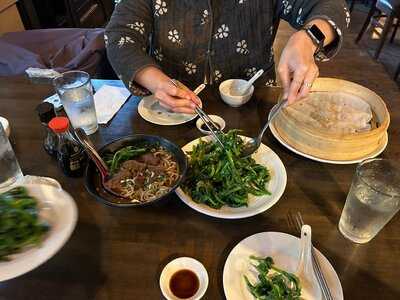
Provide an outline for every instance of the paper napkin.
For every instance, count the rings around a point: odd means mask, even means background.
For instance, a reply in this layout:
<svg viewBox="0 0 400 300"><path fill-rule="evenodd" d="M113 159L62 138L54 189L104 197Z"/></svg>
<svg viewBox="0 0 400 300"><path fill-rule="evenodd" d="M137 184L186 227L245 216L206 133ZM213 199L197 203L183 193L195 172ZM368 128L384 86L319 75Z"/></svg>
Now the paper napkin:
<svg viewBox="0 0 400 300"><path fill-rule="evenodd" d="M103 85L94 95L94 99L96 110L97 118L99 124L107 124L119 110L129 97L131 92L124 87L119 87L107 85Z"/></svg>

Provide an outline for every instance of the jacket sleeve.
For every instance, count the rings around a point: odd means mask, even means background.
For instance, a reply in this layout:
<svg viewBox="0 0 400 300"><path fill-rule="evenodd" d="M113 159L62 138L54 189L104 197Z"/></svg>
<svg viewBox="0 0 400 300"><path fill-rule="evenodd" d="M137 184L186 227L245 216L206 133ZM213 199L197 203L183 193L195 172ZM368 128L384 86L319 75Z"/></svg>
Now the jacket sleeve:
<svg viewBox="0 0 400 300"><path fill-rule="evenodd" d="M343 39L343 33L346 28L348 28L350 21L350 13L344 0L278 0L277 7L277 13L279 17L289 22L294 28L299 29L304 25L315 19L326 19L332 26L337 34L337 38L331 43L325 47L326 58L322 60L328 60L337 54L341 47Z"/></svg>
<svg viewBox="0 0 400 300"><path fill-rule="evenodd" d="M111 19L106 28L104 37L107 51L108 58L114 70L119 77L134 95L144 95L149 92L134 82L136 74L145 67L152 66L159 67L155 61L148 53L150 43L150 39L153 29L153 14L150 0L124 0L117 4Z"/></svg>

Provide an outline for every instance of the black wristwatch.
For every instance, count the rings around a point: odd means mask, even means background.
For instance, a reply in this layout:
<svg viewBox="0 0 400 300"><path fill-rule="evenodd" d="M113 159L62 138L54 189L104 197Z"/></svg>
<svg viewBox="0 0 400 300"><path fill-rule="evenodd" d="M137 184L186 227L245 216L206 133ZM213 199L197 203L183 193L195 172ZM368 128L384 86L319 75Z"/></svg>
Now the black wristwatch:
<svg viewBox="0 0 400 300"><path fill-rule="evenodd" d="M302 30L304 30L311 39L314 44L317 48L314 55L316 59L324 59L326 56L324 52L324 46L325 36L321 30L315 25L309 25L302 28Z"/></svg>

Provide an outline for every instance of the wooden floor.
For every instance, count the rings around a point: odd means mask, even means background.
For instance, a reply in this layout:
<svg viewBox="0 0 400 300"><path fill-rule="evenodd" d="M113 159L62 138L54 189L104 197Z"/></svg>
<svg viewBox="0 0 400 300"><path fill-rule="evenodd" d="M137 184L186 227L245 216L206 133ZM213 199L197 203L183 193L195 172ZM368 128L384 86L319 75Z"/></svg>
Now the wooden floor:
<svg viewBox="0 0 400 300"><path fill-rule="evenodd" d="M367 7L361 4L356 4L355 8L352 14L352 18L351 25L345 36L345 42L343 45L342 50L339 56L342 56L345 51L350 49L354 50L354 47L359 48L359 54L365 57L366 60L373 60L373 56L378 43L378 38L369 31L365 33L363 38L359 44L355 44L354 41L360 30L363 23L364 23L368 9ZM382 65L389 76L393 78L397 67L400 62L400 29L394 42L395 43L389 43L389 37L385 44L377 63L377 64ZM277 65L278 64L280 55L288 39L294 31L287 23L283 21L280 26L276 40L274 45ZM327 76L325 69L323 62L320 66L320 77ZM400 86L400 75L397 81L397 86ZM335 62L335 57L330 64ZM372 68L371 73L375 72Z"/></svg>

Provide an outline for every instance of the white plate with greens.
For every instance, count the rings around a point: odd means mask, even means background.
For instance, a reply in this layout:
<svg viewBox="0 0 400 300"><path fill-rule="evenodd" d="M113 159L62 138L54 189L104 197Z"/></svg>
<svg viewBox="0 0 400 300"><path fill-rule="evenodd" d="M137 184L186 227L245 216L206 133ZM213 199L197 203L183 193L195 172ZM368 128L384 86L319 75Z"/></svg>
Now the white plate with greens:
<svg viewBox="0 0 400 300"><path fill-rule="evenodd" d="M40 184L24 184L23 187L25 187L29 196L37 199L37 205L38 219L41 226L44 222L48 224L50 228L40 238L40 243L36 245L31 245L24 247L17 253L11 254L6 257L7 260L0 261L0 282L17 277L30 271L42 264L55 255L67 241L72 233L75 227L77 219L77 207L72 197L66 192L53 186Z"/></svg>
<svg viewBox="0 0 400 300"><path fill-rule="evenodd" d="M176 113L169 110L160 105L159 101L152 95L149 96L143 97L138 106L138 111L142 118L151 123L158 125L168 126L177 125L183 124L192 120L198 116L196 114L192 114Z"/></svg>
<svg viewBox="0 0 400 300"><path fill-rule="evenodd" d="M229 219L239 219L253 216L264 212L276 204L282 195L285 189L287 181L287 174L284 166L278 155L265 145L262 143L260 147L252 156L256 163L266 167L270 174L270 179L266 186L271 195L256 196L249 194L248 197L248 206L236 207L232 207L225 205L218 209L214 208L202 203L198 203L193 200L189 194L185 193L182 188L178 188L176 192L180 199L191 208L203 214L218 218ZM200 142L200 140L208 141L212 140L210 136L206 137L200 138L189 143L182 148L185 153L192 151L192 148ZM245 140L249 138L241 136L241 138Z"/></svg>
<svg viewBox="0 0 400 300"><path fill-rule="evenodd" d="M225 263L223 274L223 282L224 292L227 300L253 300L255 299L249 290L245 281L244 276L246 276L253 285L257 283L257 273L251 263L250 256L264 257L272 257L275 266L280 269L291 273L295 272L298 264L300 252L300 239L294 236L285 233L277 232L263 232L252 235L246 238L236 245L230 253ZM314 248L322 270L332 294L334 300L344 300L342 287L339 279L334 269L326 257L320 252Z"/></svg>

